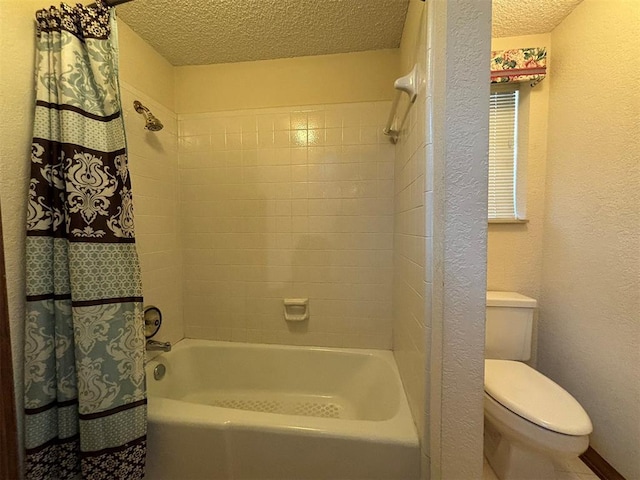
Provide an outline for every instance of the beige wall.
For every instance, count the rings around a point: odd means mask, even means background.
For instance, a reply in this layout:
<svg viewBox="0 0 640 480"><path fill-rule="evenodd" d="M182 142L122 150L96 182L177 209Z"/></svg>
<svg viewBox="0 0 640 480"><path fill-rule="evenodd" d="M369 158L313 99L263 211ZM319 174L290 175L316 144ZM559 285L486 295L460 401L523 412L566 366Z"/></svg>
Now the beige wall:
<svg viewBox="0 0 640 480"><path fill-rule="evenodd" d="M182 114L287 106L379 101L392 99L393 93L393 82L398 75L399 65L399 54L397 49L384 50L236 63L199 66L186 66L176 67L176 112Z"/></svg>
<svg viewBox="0 0 640 480"><path fill-rule="evenodd" d="M488 289L521 291L540 300L537 355L539 368L575 395L591 415L595 428L591 444L628 478L640 477L640 465L632 452L640 442L640 424L637 405L640 398L640 378L630 365L638 365L638 315L640 270L638 266L638 183L638 147L628 143L637 140L639 106L637 93L638 73L634 66L620 61L614 68L608 56L613 49L620 58L627 58L640 44L630 32L638 30L640 11L637 3L621 0L609 3L585 0L551 34L493 39L492 49L547 46L549 53L549 77L528 92L527 201L526 212L528 224L493 224L489 226L488 261Z"/></svg>
<svg viewBox="0 0 640 480"><path fill-rule="evenodd" d="M428 17L432 26L429 44L432 51L429 83L433 134L431 155L428 149L427 170L433 186L433 203L427 218L431 220L432 239L427 248L427 257L432 259L432 294L426 304L432 311L429 374L430 383L427 407L430 428L431 478L456 479L482 478L483 426L484 315L486 299L487 176L489 79L486 62L490 54L491 0L430 0Z"/></svg>
<svg viewBox="0 0 640 480"><path fill-rule="evenodd" d="M550 77L549 133L544 234L544 260L540 317L538 361L541 370L572 393L586 409L594 424L591 445L628 479L640 479L640 368L640 136L640 70L634 59L640 47L640 4L635 0L584 0L552 33L553 71Z"/></svg>
<svg viewBox="0 0 640 480"><path fill-rule="evenodd" d="M22 411L23 388L22 384L23 328L25 289L24 254L24 242L26 219L26 205L31 138L31 130L34 100L33 65L35 46L34 11L49 5L41 1L28 0L22 1L0 2L0 49L2 53L0 61L0 200L2 211L3 235L5 254L12 348L18 412ZM19 433L22 438L23 418L19 413L18 418Z"/></svg>
<svg viewBox="0 0 640 480"><path fill-rule="evenodd" d="M550 80L547 78L534 87L522 83L520 87L521 96L520 105L527 113L526 117L521 116L520 141L526 140L526 144L519 147L519 186L525 186L526 212L527 224L489 224L488 233L487 289L491 290L514 291L539 299L541 278L545 179L547 148L547 121L550 85ZM497 38L492 39L492 50L533 47L546 47L548 54L548 71L551 76L553 59L550 34L542 34L513 37ZM525 183L521 181L523 172Z"/></svg>
<svg viewBox="0 0 640 480"><path fill-rule="evenodd" d="M548 77L534 87L524 83L520 84L518 172L518 202L524 202L524 210L519 204L519 214L525 214L528 223L490 223L488 227L487 260L487 290L514 291L539 299L541 294L543 229L544 219L544 200L547 153L547 133L550 81ZM547 34L492 38L492 50L500 50L533 47L547 47L547 74L552 75L551 35ZM535 366L537 361L537 311L534 327L532 355L530 364Z"/></svg>
<svg viewBox="0 0 640 480"><path fill-rule="evenodd" d="M122 20L118 20L118 33L120 78L123 82L127 82L130 86L144 93L170 111L175 113L175 91L174 68L171 64L140 37Z"/></svg>

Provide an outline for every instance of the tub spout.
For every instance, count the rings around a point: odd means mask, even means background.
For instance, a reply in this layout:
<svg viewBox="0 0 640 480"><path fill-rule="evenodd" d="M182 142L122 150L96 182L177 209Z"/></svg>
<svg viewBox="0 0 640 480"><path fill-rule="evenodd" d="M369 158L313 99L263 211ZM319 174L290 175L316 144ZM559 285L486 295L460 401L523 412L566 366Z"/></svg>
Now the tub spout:
<svg viewBox="0 0 640 480"><path fill-rule="evenodd" d="M167 352L171 351L172 346L170 342L161 342L150 339L146 341L146 350L151 351L160 351Z"/></svg>

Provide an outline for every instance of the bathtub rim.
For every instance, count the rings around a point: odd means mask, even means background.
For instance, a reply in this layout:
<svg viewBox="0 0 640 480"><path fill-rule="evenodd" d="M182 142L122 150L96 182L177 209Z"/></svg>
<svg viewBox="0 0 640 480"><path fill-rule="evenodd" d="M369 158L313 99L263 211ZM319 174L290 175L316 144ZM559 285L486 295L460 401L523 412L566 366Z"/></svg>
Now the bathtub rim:
<svg viewBox="0 0 640 480"><path fill-rule="evenodd" d="M399 403L398 410L394 416L385 420L361 420L324 418L285 414L279 414L233 409L189 402L162 397L148 396L148 420L152 423L191 425L205 427L281 433L287 432L305 435L341 439L367 440L411 447L419 447L418 433L408 403L395 358L391 350L386 350L271 344L260 344L184 338L175 344L171 352L161 353L150 358L145 365L147 376L151 373L155 365L164 359L168 363L175 352L192 347L221 347L234 349L303 351L323 352L374 357L381 359L391 368L399 391Z"/></svg>

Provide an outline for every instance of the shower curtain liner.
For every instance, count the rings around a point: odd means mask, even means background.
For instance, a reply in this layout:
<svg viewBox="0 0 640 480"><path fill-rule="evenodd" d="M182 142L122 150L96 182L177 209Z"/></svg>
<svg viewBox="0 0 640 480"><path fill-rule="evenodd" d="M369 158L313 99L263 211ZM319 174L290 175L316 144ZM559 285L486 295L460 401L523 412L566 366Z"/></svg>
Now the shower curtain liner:
<svg viewBox="0 0 640 480"><path fill-rule="evenodd" d="M25 417L26 477L30 479L142 479L146 452L146 400L141 280L134 238L132 199L118 81L115 19L112 12L99 0L96 7L62 5L37 12L36 101L28 204L26 249L27 293L25 328Z"/></svg>

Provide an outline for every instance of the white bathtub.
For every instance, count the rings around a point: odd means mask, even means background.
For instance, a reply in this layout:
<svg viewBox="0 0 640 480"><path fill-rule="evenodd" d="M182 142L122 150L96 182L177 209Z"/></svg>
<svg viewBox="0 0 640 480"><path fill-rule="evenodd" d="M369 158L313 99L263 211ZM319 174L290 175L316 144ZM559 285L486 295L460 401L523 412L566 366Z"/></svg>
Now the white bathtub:
<svg viewBox="0 0 640 480"><path fill-rule="evenodd" d="M359 479L412 480L419 477L420 459L417 435L392 354L387 351L260 345L185 339L175 345L173 351L158 356L147 364L149 414L147 480L241 479L324 479L328 480ZM154 381L153 370L159 363L167 367L163 380Z"/></svg>

